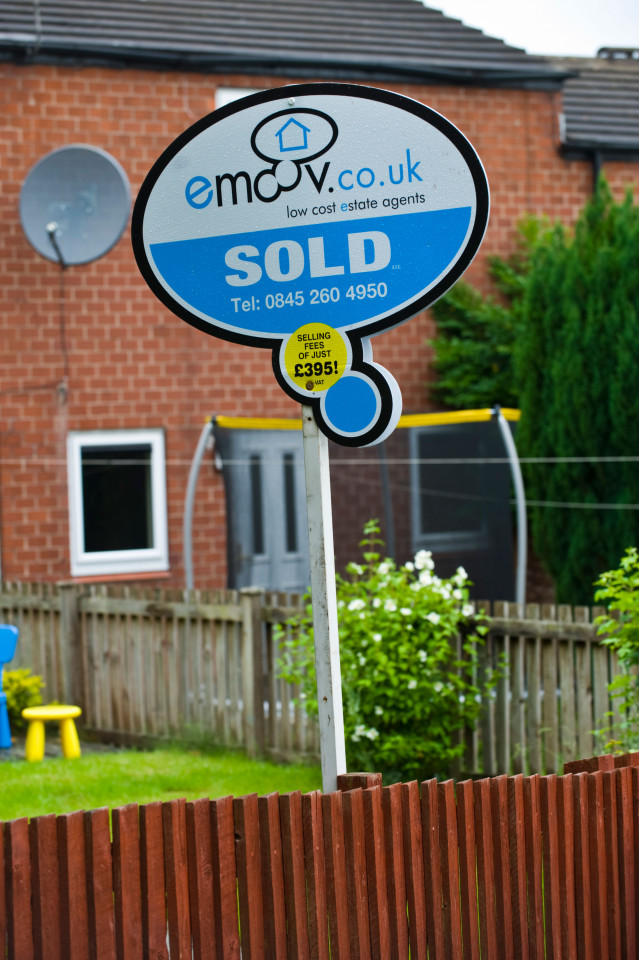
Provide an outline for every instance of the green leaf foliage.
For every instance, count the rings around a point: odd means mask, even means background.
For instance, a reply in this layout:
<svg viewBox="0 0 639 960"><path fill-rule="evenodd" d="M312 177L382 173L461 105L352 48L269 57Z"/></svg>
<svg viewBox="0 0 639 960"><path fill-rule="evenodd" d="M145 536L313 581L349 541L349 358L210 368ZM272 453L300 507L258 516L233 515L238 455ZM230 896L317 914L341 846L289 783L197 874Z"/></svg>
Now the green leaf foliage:
<svg viewBox="0 0 639 960"><path fill-rule="evenodd" d="M621 671L608 686L612 697L617 700L619 721L605 728L609 743L619 747L623 752L639 749L639 552L634 546L626 550L618 568L603 573L596 582L598 589L595 595L596 601L604 601L608 610L607 614L597 618L598 632L602 638L601 642L616 652Z"/></svg>
<svg viewBox="0 0 639 960"><path fill-rule="evenodd" d="M476 649L486 628L468 603L468 580L462 567L448 580L435 575L431 553L419 550L413 561L399 567L391 559L381 559L376 520L366 526L362 562L348 564L348 577L337 576L340 655L348 769L383 772L386 783L448 773L452 761L462 753L461 730L475 724L479 710L479 690L472 681ZM302 685L302 696L309 710L317 712L311 597L302 621L292 621L286 634L279 636L286 653L280 665L284 677ZM464 659L457 659L457 636L463 637Z"/></svg>
<svg viewBox="0 0 639 960"><path fill-rule="evenodd" d="M22 718L22 710L28 707L39 706L42 702L41 690L45 685L40 675L33 675L30 669L24 668L3 671L3 691L6 695L7 701L7 709L11 725L15 729L21 729L25 727L27 722Z"/></svg>
<svg viewBox="0 0 639 960"><path fill-rule="evenodd" d="M437 337L430 342L434 352L432 367L435 378L429 389L433 400L444 407L452 409L473 409L495 406L518 407L519 387L513 371L513 351L519 325L523 297L533 252L537 245L545 242L549 232L547 221L528 218L519 223L517 249L506 259L495 256L489 258L489 271L499 297L485 296L461 280L443 297L433 305L432 310L437 326Z"/></svg>
<svg viewBox="0 0 639 960"><path fill-rule="evenodd" d="M430 392L434 401L445 407L455 409L470 409L490 407L497 403L503 406L515 406L517 401L512 372L512 356L514 332L511 310L490 298L485 298L471 286L461 281L432 308L437 323L438 337L432 342L436 357L433 364L436 377Z"/></svg>
<svg viewBox="0 0 639 960"><path fill-rule="evenodd" d="M534 547L555 580L558 602L589 604L594 580L602 569L610 569L628 545L639 542L639 511L632 509L600 509L587 504L639 504L639 469L636 463L612 462L601 459L635 455L639 446L639 393L635 385L639 364L639 212L630 195L621 203L614 202L605 180L601 180L577 222L574 234L557 225L545 243L537 246L533 254L522 307L522 319L514 350L515 371L520 387L521 418L517 438L520 456L535 458L566 458L559 462L527 465L525 473L527 499L557 504L582 504L572 508L549 506L530 509Z"/></svg>

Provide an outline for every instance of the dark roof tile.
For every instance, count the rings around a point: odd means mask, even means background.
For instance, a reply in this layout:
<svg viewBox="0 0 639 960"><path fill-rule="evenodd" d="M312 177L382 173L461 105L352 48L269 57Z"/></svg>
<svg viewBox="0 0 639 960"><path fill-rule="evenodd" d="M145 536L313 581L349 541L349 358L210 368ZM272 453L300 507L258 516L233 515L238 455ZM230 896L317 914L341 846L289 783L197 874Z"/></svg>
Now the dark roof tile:
<svg viewBox="0 0 639 960"><path fill-rule="evenodd" d="M553 59L559 69L572 72L573 76L565 81L563 98L564 124L563 144L566 149L596 149L600 147L606 152L636 152L639 156L639 58L612 59L600 57L591 59L569 58Z"/></svg>
<svg viewBox="0 0 639 960"><path fill-rule="evenodd" d="M44 0L35 2L0 0L0 51L3 55L47 59L69 58L166 65L212 71L228 69L230 63L247 72L294 72L300 76L348 76L365 79L412 75L419 78L455 80L459 82L555 85L562 81L559 72L546 58L534 57L415 0L199 0L180 2L137 0Z"/></svg>

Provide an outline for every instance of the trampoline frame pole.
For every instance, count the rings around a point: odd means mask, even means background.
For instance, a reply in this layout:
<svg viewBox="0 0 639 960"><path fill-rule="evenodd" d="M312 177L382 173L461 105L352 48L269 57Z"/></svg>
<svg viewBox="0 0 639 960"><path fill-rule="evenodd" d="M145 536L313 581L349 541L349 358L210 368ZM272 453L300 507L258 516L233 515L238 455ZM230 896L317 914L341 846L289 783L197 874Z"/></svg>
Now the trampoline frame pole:
<svg viewBox="0 0 639 960"><path fill-rule="evenodd" d="M516 599L517 604L525 605L526 595L527 553L527 524L525 491L517 449L508 423L499 406L494 406L493 415L497 421L503 442L507 452L516 500L517 534Z"/></svg>

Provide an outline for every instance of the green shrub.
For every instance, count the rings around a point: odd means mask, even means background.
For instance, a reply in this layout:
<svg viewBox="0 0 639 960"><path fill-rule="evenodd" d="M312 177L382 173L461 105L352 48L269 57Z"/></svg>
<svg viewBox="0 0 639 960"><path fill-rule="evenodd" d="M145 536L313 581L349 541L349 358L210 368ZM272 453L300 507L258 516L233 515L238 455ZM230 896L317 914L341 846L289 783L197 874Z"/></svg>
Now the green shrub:
<svg viewBox="0 0 639 960"><path fill-rule="evenodd" d="M7 707L10 723L13 729L23 729L26 725L21 713L24 708L41 705L42 701L41 690L45 685L40 675L33 675L30 669L23 668L12 670L4 670L3 675L3 689L7 699Z"/></svg>
<svg viewBox="0 0 639 960"><path fill-rule="evenodd" d="M387 782L445 774L463 749L459 731L474 724L479 711L479 691L473 681L476 644L487 628L475 618L468 600L468 579L462 567L449 580L436 577L431 553L419 550L413 561L398 568L392 559L380 560L377 521L371 521L365 528L363 562L348 564L348 577L337 576L340 654L348 769L382 771ZM288 635L279 637L286 651L281 667L284 678L302 684L302 695L311 711L317 712L311 600L307 597L306 613L300 621L290 622ZM465 661L459 661L454 653L458 633L464 638Z"/></svg>
<svg viewBox="0 0 639 960"><path fill-rule="evenodd" d="M447 408L460 409L491 407L496 405L518 407L521 378L517 379L513 369L513 353L520 326L524 293L534 251L549 240L550 230L547 220L527 217L518 224L517 245L515 251L507 258L488 256L489 272L498 297L485 296L464 281L458 281L432 308L437 330L436 336L430 343L434 354L432 364L436 379L429 384L431 399Z"/></svg>
<svg viewBox="0 0 639 960"><path fill-rule="evenodd" d="M609 747L618 746L623 752L639 749L639 552L634 546L626 550L618 568L603 573L595 583L599 588L595 594L596 601L605 601L609 614L596 618L598 632L602 637L601 642L616 652L622 672L611 681L609 687L612 697L618 700L621 719L598 732L607 736Z"/></svg>
<svg viewBox="0 0 639 960"><path fill-rule="evenodd" d="M435 403L452 409L469 409L491 407L496 403L508 407L517 406L518 398L512 368L512 357L515 328L510 308L491 298L485 296L463 281L459 281L446 296L433 305L432 309L437 325L437 336L430 344L435 352L432 366L436 378L429 384L430 394Z"/></svg>

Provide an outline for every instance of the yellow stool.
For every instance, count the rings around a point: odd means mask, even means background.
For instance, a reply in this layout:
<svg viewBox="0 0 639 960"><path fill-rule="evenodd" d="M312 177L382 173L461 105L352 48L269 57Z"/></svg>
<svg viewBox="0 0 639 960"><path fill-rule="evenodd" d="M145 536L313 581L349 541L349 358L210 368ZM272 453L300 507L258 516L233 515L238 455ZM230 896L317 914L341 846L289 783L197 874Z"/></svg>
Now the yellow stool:
<svg viewBox="0 0 639 960"><path fill-rule="evenodd" d="M80 757L81 753L80 746L74 719L81 715L81 710L78 706L66 705L49 705L22 709L22 717L29 721L25 746L25 754L27 761L33 762L42 760L44 756L45 736L44 721L59 721L62 751L64 756L70 759Z"/></svg>

